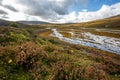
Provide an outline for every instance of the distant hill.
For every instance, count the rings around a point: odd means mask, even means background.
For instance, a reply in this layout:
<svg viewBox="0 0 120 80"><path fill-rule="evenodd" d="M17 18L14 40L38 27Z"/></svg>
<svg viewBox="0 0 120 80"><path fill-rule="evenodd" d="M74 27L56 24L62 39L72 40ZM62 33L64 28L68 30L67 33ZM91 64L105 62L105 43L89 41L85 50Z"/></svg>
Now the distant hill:
<svg viewBox="0 0 120 80"><path fill-rule="evenodd" d="M0 26L6 26L10 25L11 22L9 21L4 20L0 19Z"/></svg>
<svg viewBox="0 0 120 80"><path fill-rule="evenodd" d="M61 25L62 26L66 26L71 27L69 26L74 27L74 26L79 27L87 27L91 28L89 27L94 28L120 28L120 15L116 16L115 16L108 18L98 20L87 22L77 23L73 23L59 24L50 24L49 22L37 21L21 21L13 22L19 24L20 27L26 27L32 25L37 25L35 26L40 25L44 24L42 25L46 24L45 25L47 24L47 26L51 26L49 25L53 26L57 25L55 26ZM0 19L0 26L9 26L12 22L13 21L8 21Z"/></svg>
<svg viewBox="0 0 120 80"><path fill-rule="evenodd" d="M33 23L33 25L44 24L50 24L48 22L38 21L18 21L19 23L32 25Z"/></svg>
<svg viewBox="0 0 120 80"><path fill-rule="evenodd" d="M120 15L116 16L115 16L108 18L97 20L88 22L76 23L64 24L64 26L74 26L83 27L87 27L96 28L94 27L99 28L120 28Z"/></svg>
<svg viewBox="0 0 120 80"><path fill-rule="evenodd" d="M19 26L20 27L29 27L27 26L31 27L28 25L32 25L45 24L51 24L47 22L37 21L9 21L0 19L0 24L1 28L3 26L10 26L12 22L13 23L17 23Z"/></svg>
<svg viewBox="0 0 120 80"><path fill-rule="evenodd" d="M0 19L0 27L9 27L13 25L17 25L17 27L31 27L28 25L24 24L14 21L9 21Z"/></svg>

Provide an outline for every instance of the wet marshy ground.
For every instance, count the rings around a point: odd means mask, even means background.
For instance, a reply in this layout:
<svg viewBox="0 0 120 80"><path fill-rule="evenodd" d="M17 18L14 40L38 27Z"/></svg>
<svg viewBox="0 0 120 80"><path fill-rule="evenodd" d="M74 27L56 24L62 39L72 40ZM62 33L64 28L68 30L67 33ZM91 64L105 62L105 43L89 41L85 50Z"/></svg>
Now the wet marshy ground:
<svg viewBox="0 0 120 80"><path fill-rule="evenodd" d="M120 54L120 30L106 29L101 29L87 28L71 29L57 29L56 28L52 29L53 33L51 35L54 37L56 37L63 41L75 44L77 44L90 47L106 51L118 54Z"/></svg>

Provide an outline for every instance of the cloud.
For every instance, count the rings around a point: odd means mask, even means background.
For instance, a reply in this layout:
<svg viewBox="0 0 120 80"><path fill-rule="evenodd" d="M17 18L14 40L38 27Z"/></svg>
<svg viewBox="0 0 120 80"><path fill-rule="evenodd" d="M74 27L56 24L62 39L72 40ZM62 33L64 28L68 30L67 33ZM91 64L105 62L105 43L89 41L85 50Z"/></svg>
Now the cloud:
<svg viewBox="0 0 120 80"><path fill-rule="evenodd" d="M110 6L108 5L104 5L97 11L91 12L90 13L88 8L88 11L86 7L88 3L88 0L0 0L0 10L2 10L1 13L7 13L6 15L10 18L7 20L39 20L52 22L63 23L81 22L84 22L94 20L100 19L108 17L113 16L120 14L120 3L116 3L116 4ZM75 6L82 8L84 9L78 12L73 9L71 11L71 8L77 7ZM99 0L95 0L93 1L97 1Z"/></svg>
<svg viewBox="0 0 120 80"><path fill-rule="evenodd" d="M37 0L17 0L16 3L20 3L18 4L24 8L21 10L19 10L27 14L36 16L40 16L42 18L47 19L51 18L55 19L57 16L58 15L64 15L68 13L68 7L69 7L72 0L39 0L41 1Z"/></svg>
<svg viewBox="0 0 120 80"><path fill-rule="evenodd" d="M5 15L3 15L2 14L1 19L8 19L9 17Z"/></svg>
<svg viewBox="0 0 120 80"><path fill-rule="evenodd" d="M1 5L4 7L12 11L17 12L18 10L13 7L9 5Z"/></svg>
<svg viewBox="0 0 120 80"><path fill-rule="evenodd" d="M11 7L13 6L9 4L9 1L8 4L3 4L5 3L3 2L8 0L0 0L0 6L1 6L8 9L12 11L17 12L17 11L18 10L13 7Z"/></svg>
<svg viewBox="0 0 120 80"><path fill-rule="evenodd" d="M87 9L84 9L81 11L86 12L87 12Z"/></svg>
<svg viewBox="0 0 120 80"><path fill-rule="evenodd" d="M104 5L102 6L101 9L95 12L79 12L78 17L78 18L81 22L85 21L83 22L94 20L105 18L113 16L118 15L120 14L120 8L119 10L120 6L120 3L116 3L118 4L110 5L112 6Z"/></svg>
<svg viewBox="0 0 120 80"><path fill-rule="evenodd" d="M0 6L2 2L2 1L3 0L0 0Z"/></svg>
<svg viewBox="0 0 120 80"><path fill-rule="evenodd" d="M83 12L85 11L77 12L74 11L72 12L67 15L62 16L59 18L60 19L56 21L58 22L65 23L80 22L85 22L94 20L101 19L113 16L118 15L120 15L120 8L119 10L120 6L120 3L116 3L116 4L110 6L106 5L104 5L101 7L102 8L97 11L91 12L87 11Z"/></svg>
<svg viewBox="0 0 120 80"><path fill-rule="evenodd" d="M8 13L2 10L0 10L0 14L7 15Z"/></svg>
<svg viewBox="0 0 120 80"><path fill-rule="evenodd" d="M87 2L87 0L11 0L11 2L7 0L3 0L2 3L3 5L7 5L7 9L8 8L15 11L19 10L18 11L25 13L29 15L36 16L38 16L44 19L56 19L58 15L64 15L69 14L69 8L74 5L76 4L81 5L86 4ZM9 4L9 8L8 6ZM16 8L17 10L15 10Z"/></svg>

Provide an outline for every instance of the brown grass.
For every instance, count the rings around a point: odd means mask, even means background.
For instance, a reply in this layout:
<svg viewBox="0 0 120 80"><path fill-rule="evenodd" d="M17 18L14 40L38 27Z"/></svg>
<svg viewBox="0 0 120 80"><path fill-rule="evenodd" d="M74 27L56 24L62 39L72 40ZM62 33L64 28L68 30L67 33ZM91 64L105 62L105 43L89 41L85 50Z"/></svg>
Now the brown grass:
<svg viewBox="0 0 120 80"><path fill-rule="evenodd" d="M41 32L38 34L38 35L45 38L49 38L51 33L53 32L50 30L46 30Z"/></svg>

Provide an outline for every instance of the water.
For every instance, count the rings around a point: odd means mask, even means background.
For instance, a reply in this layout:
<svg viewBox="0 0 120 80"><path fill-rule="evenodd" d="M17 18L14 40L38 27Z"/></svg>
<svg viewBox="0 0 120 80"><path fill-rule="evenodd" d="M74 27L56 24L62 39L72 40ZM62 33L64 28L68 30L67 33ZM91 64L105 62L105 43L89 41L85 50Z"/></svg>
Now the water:
<svg viewBox="0 0 120 80"><path fill-rule="evenodd" d="M82 38L71 38L63 37L63 35L58 32L57 29L52 29L53 33L50 35L58 38L59 38L59 39L64 41L67 42L74 44L79 44L85 46L91 47L99 49L110 52L115 53L120 55L120 39L116 38L108 37L104 36L100 36L89 33L90 32L85 33L81 33L82 36L83 34L84 39Z"/></svg>

